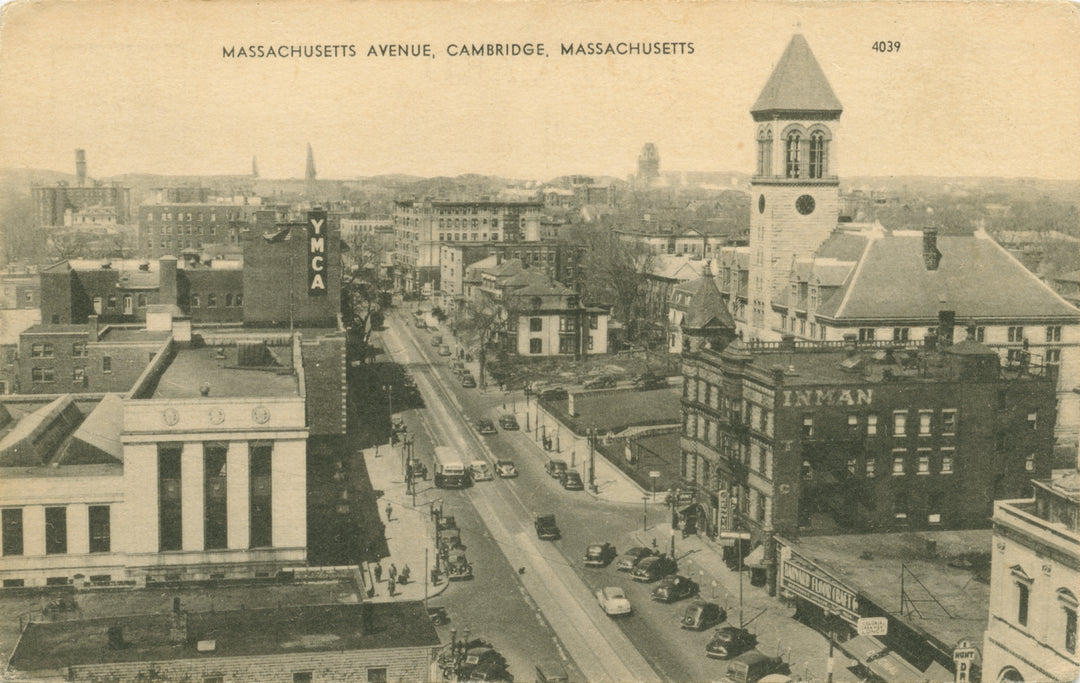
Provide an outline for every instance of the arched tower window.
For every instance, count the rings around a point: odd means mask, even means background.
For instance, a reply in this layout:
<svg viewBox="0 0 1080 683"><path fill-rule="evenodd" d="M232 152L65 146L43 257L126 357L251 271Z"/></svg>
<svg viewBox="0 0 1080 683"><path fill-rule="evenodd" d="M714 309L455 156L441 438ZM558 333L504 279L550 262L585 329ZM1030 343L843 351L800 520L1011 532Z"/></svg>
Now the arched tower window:
<svg viewBox="0 0 1080 683"><path fill-rule="evenodd" d="M767 176L772 174L772 146L773 140L772 131L766 128L759 132L758 141L758 161L757 170L759 176Z"/></svg>
<svg viewBox="0 0 1080 683"><path fill-rule="evenodd" d="M787 136L785 143L786 177L791 178L800 178L800 150L801 134L797 131L792 131Z"/></svg>
<svg viewBox="0 0 1080 683"><path fill-rule="evenodd" d="M815 131L810 135L809 154L809 178L823 178L827 171L827 142L825 135L822 131Z"/></svg>

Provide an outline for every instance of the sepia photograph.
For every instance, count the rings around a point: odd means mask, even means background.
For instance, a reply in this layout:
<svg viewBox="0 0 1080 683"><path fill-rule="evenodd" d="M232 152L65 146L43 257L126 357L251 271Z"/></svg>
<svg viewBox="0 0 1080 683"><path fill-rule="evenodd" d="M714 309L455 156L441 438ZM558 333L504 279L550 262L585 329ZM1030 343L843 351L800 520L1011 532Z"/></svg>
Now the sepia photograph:
<svg viewBox="0 0 1080 683"><path fill-rule="evenodd" d="M1080 4L1065 1L767 0L320 0L15 0L0 4L0 680L103 683L432 683L478 681L558 683L1029 683L1080 679Z"/></svg>

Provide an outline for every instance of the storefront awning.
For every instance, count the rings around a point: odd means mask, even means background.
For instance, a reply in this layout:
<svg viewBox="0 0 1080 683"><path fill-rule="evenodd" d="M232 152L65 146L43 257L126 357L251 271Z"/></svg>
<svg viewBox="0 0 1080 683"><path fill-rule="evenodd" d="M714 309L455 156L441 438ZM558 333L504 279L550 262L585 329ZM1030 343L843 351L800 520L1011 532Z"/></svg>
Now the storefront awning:
<svg viewBox="0 0 1080 683"><path fill-rule="evenodd" d="M759 545L746 556L743 562L743 566L750 568L759 568L764 567L764 545Z"/></svg>
<svg viewBox="0 0 1080 683"><path fill-rule="evenodd" d="M864 636L860 635L848 641L838 644L841 649L854 658L876 675L887 681L922 681L926 679L925 674L892 651L880 641L872 636Z"/></svg>

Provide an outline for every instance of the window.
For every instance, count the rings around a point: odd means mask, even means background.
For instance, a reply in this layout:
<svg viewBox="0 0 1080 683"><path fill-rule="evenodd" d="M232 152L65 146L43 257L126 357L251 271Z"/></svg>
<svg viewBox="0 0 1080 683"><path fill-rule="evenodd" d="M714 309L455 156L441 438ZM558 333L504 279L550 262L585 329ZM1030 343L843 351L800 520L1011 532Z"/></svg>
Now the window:
<svg viewBox="0 0 1080 683"><path fill-rule="evenodd" d="M940 474L951 474L955 470L953 469L954 459L951 450L947 452L943 452L941 460L941 465Z"/></svg>
<svg viewBox="0 0 1080 683"><path fill-rule="evenodd" d="M242 293L239 293L235 295L234 301L234 305L238 307L243 305L243 297Z"/></svg>
<svg viewBox="0 0 1080 683"><path fill-rule="evenodd" d="M1024 337L1024 328L1021 326L1010 326L1008 329L1008 342L1022 342Z"/></svg>
<svg viewBox="0 0 1080 683"><path fill-rule="evenodd" d="M191 307L196 308L200 307L200 296L197 294L191 294Z"/></svg>
<svg viewBox="0 0 1080 683"><path fill-rule="evenodd" d="M906 426L907 416L906 412L899 411L894 413L893 426L893 435L897 437L902 437L906 435Z"/></svg>
<svg viewBox="0 0 1080 683"><path fill-rule="evenodd" d="M786 177L791 178L800 178L800 152L801 134L797 131L793 131L786 137L785 144Z"/></svg>
<svg viewBox="0 0 1080 683"><path fill-rule="evenodd" d="M117 297L114 295L109 295L107 298L107 308L111 309L115 309L117 306Z"/></svg>
<svg viewBox="0 0 1080 683"><path fill-rule="evenodd" d="M252 548L272 546L272 524L271 505L272 483L271 476L272 442L249 442L249 544Z"/></svg>
<svg viewBox="0 0 1080 683"><path fill-rule="evenodd" d="M227 293L225 296L224 305L227 307L233 307L233 297L231 293ZM452 269L451 274L452 276Z"/></svg>
<svg viewBox="0 0 1080 683"><path fill-rule="evenodd" d="M598 329L598 315L589 315L589 329L595 330Z"/></svg>
<svg viewBox="0 0 1080 683"><path fill-rule="evenodd" d="M173 551L182 549L182 503L180 485L182 444L162 443L158 445L158 495L159 517L159 551Z"/></svg>
<svg viewBox="0 0 1080 683"><path fill-rule="evenodd" d="M95 313L100 315L102 312L102 297L93 297L93 309ZM164 242L162 246L164 247Z"/></svg>
<svg viewBox="0 0 1080 683"><path fill-rule="evenodd" d="M827 143L824 132L816 131L810 135L809 156L809 178L823 178L827 169Z"/></svg>
<svg viewBox="0 0 1080 683"><path fill-rule="evenodd" d="M920 452L918 459L918 465L917 474L922 475L930 475L930 459L929 454Z"/></svg>
<svg viewBox="0 0 1080 683"><path fill-rule="evenodd" d="M758 175L772 175L771 163L772 153L772 130L765 129L760 132L758 138L758 163L757 165Z"/></svg>
<svg viewBox="0 0 1080 683"><path fill-rule="evenodd" d="M87 353L87 348L85 342L75 342L72 346L72 357L86 357Z"/></svg>
<svg viewBox="0 0 1080 683"><path fill-rule="evenodd" d="M31 358L50 358L54 357L54 348L52 343L34 343L31 347Z"/></svg>
<svg viewBox="0 0 1080 683"><path fill-rule="evenodd" d="M47 383L55 381L55 373L53 368L33 367L31 369L31 378L32 382L36 382Z"/></svg>
<svg viewBox="0 0 1080 683"><path fill-rule="evenodd" d="M985 341L985 334L986 328L983 326L976 326L974 329L974 340L981 343Z"/></svg>
<svg viewBox="0 0 1080 683"><path fill-rule="evenodd" d="M929 436L931 433L932 415L932 411L924 411L919 411L919 436Z"/></svg>
<svg viewBox="0 0 1080 683"><path fill-rule="evenodd" d="M561 337L559 340L559 354L571 354L575 353L575 337Z"/></svg>
<svg viewBox="0 0 1080 683"><path fill-rule="evenodd" d="M814 437L814 418L813 414L804 414L802 421L802 435L805 437Z"/></svg>
<svg viewBox="0 0 1080 683"><path fill-rule="evenodd" d="M956 426L957 410L942 410L942 435L955 435L956 431Z"/></svg>
<svg viewBox="0 0 1080 683"><path fill-rule="evenodd" d="M387 674L387 668L384 667L380 668L368 668L366 677L368 683L387 683L388 679Z"/></svg>
<svg viewBox="0 0 1080 683"><path fill-rule="evenodd" d="M576 321L574 318L567 316L560 316L559 321L559 332L572 332L576 331Z"/></svg>
<svg viewBox="0 0 1080 683"><path fill-rule="evenodd" d="M868 436L873 436L877 434L878 420L878 416L875 414L871 414L867 416L867 428L866 432Z"/></svg>
<svg viewBox="0 0 1080 683"><path fill-rule="evenodd" d="M909 340L909 336L910 328L904 327L893 328L893 341L900 342L906 342Z"/></svg>
<svg viewBox="0 0 1080 683"><path fill-rule="evenodd" d="M89 506L89 552L109 552L111 548L110 525L110 507L106 506Z"/></svg>
<svg viewBox="0 0 1080 683"><path fill-rule="evenodd" d="M875 341L875 328L860 328L858 333L859 335L859 341Z"/></svg>
<svg viewBox="0 0 1080 683"><path fill-rule="evenodd" d="M906 491L898 491L894 498L893 505L894 517L898 520L906 520L908 515L908 497Z"/></svg>
<svg viewBox="0 0 1080 683"><path fill-rule="evenodd" d="M530 339L529 346L530 344L530 353L535 354L543 353L542 352L543 343L541 339Z"/></svg>
<svg viewBox="0 0 1080 683"><path fill-rule="evenodd" d="M309 671L303 672L295 672L292 677L293 683L312 683L313 679L313 672Z"/></svg>
<svg viewBox="0 0 1080 683"><path fill-rule="evenodd" d="M207 296L207 307L212 308L216 307L216 294L210 292Z"/></svg>
<svg viewBox="0 0 1080 683"><path fill-rule="evenodd" d="M1038 414L1037 410L1032 410L1027 415L1027 425L1028 429L1033 430L1037 430L1037 422Z"/></svg>
<svg viewBox="0 0 1080 683"><path fill-rule="evenodd" d="M1065 588L1061 588L1057 590L1057 596L1063 610L1064 616L1064 626L1063 630L1064 640L1064 646L1067 651L1072 654L1076 654L1077 650L1077 614L1078 602L1076 596L1069 590Z"/></svg>
<svg viewBox="0 0 1080 683"><path fill-rule="evenodd" d="M0 526L2 526L2 544L0 548L4 556L15 556L23 554L23 517L21 508L5 508L0 513Z"/></svg>
<svg viewBox="0 0 1080 683"><path fill-rule="evenodd" d="M847 419L848 427L848 431L849 435L853 436L857 436L860 432L859 425L859 415L848 415Z"/></svg>
<svg viewBox="0 0 1080 683"><path fill-rule="evenodd" d="M1021 626L1026 626L1028 622L1028 614L1030 586L1026 583L1016 583L1017 591L1017 621Z"/></svg>
<svg viewBox="0 0 1080 683"><path fill-rule="evenodd" d="M538 332L542 331L543 323L543 319L538 317L533 317L529 319L530 332Z"/></svg>
<svg viewBox="0 0 1080 683"><path fill-rule="evenodd" d="M103 373L112 373L112 360L110 356L102 356L102 369Z"/></svg>
<svg viewBox="0 0 1080 683"><path fill-rule="evenodd" d="M226 509L227 499L227 480L226 476L227 444L217 443L205 443L203 447L204 473L204 549L227 549L227 513Z"/></svg>
<svg viewBox="0 0 1080 683"><path fill-rule="evenodd" d="M855 458L851 458L846 461L846 465L848 470L850 474L854 475L856 474L857 462Z"/></svg>
<svg viewBox="0 0 1080 683"><path fill-rule="evenodd" d="M1060 349L1047 349L1045 352L1045 363L1049 365L1055 365L1060 363Z"/></svg>
<svg viewBox="0 0 1080 683"><path fill-rule="evenodd" d="M893 459L893 463L892 474L895 476L901 476L905 474L905 457L902 455L896 455Z"/></svg>
<svg viewBox="0 0 1080 683"><path fill-rule="evenodd" d="M872 459L867 459L865 463L865 476L868 478L873 478L875 475L875 461Z"/></svg>
<svg viewBox="0 0 1080 683"><path fill-rule="evenodd" d="M66 507L47 507L45 511L45 544L46 554L62 554L67 552Z"/></svg>
<svg viewBox="0 0 1080 683"><path fill-rule="evenodd" d="M72 369L72 380L73 384L81 385L85 383L86 379L85 372L85 368L77 367Z"/></svg>
<svg viewBox="0 0 1080 683"><path fill-rule="evenodd" d="M1025 471L1033 471L1035 468L1035 454L1028 454L1025 458Z"/></svg>
<svg viewBox="0 0 1080 683"><path fill-rule="evenodd" d="M1046 329L1046 342L1061 342L1061 334L1062 326L1048 326Z"/></svg>

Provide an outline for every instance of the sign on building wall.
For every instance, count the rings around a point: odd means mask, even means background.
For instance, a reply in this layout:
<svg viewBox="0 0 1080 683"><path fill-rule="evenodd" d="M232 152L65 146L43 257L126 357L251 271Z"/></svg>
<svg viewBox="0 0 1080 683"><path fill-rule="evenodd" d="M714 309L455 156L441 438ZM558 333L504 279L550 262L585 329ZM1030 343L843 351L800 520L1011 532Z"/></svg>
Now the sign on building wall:
<svg viewBox="0 0 1080 683"><path fill-rule="evenodd" d="M800 597L829 611L836 613L850 623L856 624L858 620L858 605L856 593L838 582L818 572L816 568L805 566L786 557L782 562L779 586L783 594Z"/></svg>
<svg viewBox="0 0 1080 683"><path fill-rule="evenodd" d="M327 215L325 211L309 211L307 215L308 249L308 296L326 296L328 271L327 256L327 230L326 219Z"/></svg>

